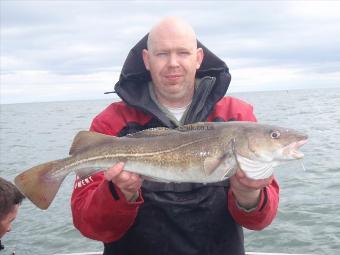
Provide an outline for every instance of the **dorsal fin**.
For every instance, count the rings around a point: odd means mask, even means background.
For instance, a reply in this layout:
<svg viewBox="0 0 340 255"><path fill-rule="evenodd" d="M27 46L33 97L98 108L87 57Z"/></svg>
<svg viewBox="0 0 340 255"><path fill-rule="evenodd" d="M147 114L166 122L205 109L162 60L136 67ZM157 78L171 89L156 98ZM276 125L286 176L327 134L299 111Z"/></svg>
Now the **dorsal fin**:
<svg viewBox="0 0 340 255"><path fill-rule="evenodd" d="M80 131L75 137L69 152L69 156L77 153L91 146L92 146L104 143L109 143L119 138L113 136L105 135L100 133L88 131Z"/></svg>
<svg viewBox="0 0 340 255"><path fill-rule="evenodd" d="M180 133L176 130L164 127L158 127L156 128L151 128L134 133L126 135L126 137L131 138L143 138L152 137L165 136L170 135L176 133Z"/></svg>

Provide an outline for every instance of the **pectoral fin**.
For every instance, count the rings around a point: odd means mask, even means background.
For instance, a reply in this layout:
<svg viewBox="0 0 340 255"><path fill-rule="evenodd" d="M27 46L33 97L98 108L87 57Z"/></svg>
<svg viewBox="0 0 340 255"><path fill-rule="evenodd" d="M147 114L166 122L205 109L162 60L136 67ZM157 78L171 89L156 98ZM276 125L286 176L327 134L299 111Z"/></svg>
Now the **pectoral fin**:
<svg viewBox="0 0 340 255"><path fill-rule="evenodd" d="M235 171L238 164L235 156L234 147L235 142L234 139L229 142L227 147L225 151L218 156L212 157L207 157L204 162L204 171L208 177L210 175L218 168L221 167L226 170L225 171L225 176L223 177L228 177L232 175Z"/></svg>
<svg viewBox="0 0 340 255"><path fill-rule="evenodd" d="M207 176L211 175L214 171L220 164L221 163L221 159L218 157L209 157L204 160L204 171L206 175Z"/></svg>

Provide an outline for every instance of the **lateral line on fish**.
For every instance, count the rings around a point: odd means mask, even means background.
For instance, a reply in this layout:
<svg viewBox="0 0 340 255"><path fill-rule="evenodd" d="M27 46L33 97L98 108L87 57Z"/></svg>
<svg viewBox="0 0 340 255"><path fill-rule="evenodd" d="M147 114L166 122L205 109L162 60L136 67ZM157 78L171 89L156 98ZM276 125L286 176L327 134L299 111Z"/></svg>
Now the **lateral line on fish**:
<svg viewBox="0 0 340 255"><path fill-rule="evenodd" d="M216 134L215 136L211 137L206 137L198 139L194 141L179 145L178 147L156 152L141 153L137 153L131 154L124 153L118 154L120 153L103 155L88 158L81 160L79 160L65 166L66 167L61 168L61 170L63 170L67 168L71 168L75 166L80 165L83 163L101 159L125 157L135 158L139 157L152 156L161 154L166 153L170 153L184 147L192 145L196 143L201 142L205 140L210 140L210 139L218 137ZM52 176L56 176L58 175L54 175Z"/></svg>

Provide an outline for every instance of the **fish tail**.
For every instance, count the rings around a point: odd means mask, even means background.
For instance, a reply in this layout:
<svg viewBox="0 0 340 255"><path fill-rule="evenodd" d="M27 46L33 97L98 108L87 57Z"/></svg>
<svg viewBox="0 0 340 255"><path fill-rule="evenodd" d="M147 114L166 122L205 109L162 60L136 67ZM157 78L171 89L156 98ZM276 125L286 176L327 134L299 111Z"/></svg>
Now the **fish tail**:
<svg viewBox="0 0 340 255"><path fill-rule="evenodd" d="M67 174L56 174L63 171L56 171L63 167L65 159L61 159L59 160L51 161L34 167L29 169L22 173L17 176L14 181L19 190L38 207L41 209L47 209L56 195L58 191L61 184L65 178Z"/></svg>

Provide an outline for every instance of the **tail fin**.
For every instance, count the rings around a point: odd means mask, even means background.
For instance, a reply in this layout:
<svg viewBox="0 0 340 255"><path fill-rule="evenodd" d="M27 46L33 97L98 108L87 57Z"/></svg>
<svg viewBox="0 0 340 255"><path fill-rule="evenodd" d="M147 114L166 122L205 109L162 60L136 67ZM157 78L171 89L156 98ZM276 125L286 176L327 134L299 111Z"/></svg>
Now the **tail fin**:
<svg viewBox="0 0 340 255"><path fill-rule="evenodd" d="M15 183L19 190L38 207L41 209L47 209L51 203L58 191L61 184L66 177L67 173L64 175L57 173L57 170L61 168L64 164L63 163L64 159L61 159L42 164L29 169L22 173L18 175L15 179Z"/></svg>

